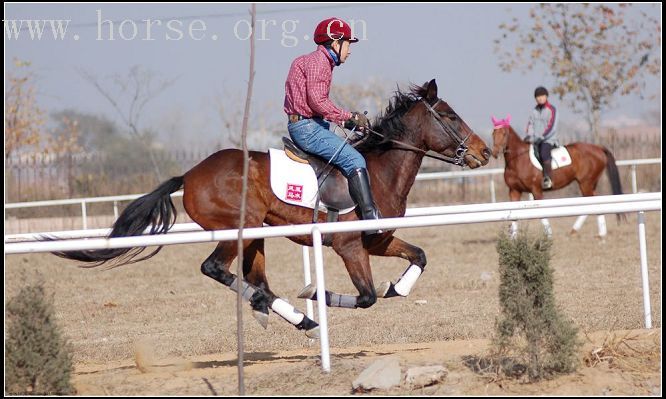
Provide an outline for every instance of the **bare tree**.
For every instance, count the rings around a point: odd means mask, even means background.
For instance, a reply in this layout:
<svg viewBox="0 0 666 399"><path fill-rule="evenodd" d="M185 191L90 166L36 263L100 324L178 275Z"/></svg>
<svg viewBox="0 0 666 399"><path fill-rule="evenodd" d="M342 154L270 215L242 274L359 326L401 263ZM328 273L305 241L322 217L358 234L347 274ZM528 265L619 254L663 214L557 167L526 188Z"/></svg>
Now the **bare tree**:
<svg viewBox="0 0 666 399"><path fill-rule="evenodd" d="M239 395L244 395L244 375L243 370L244 348L244 338L242 324L242 297L241 282L244 278L243 273L243 230L245 223L248 184L249 158L249 154L247 146L247 133L254 77L255 73L254 69L255 53L255 38L254 33L256 14L256 4L252 3L250 11L251 19L250 51L249 68L249 75L246 98L243 116L243 120L241 132L241 140L243 155L243 173L239 227L238 241L237 246L238 250L237 271L238 286L237 295L237 326L238 348L238 377Z"/></svg>
<svg viewBox="0 0 666 399"><path fill-rule="evenodd" d="M128 129L129 133L139 140L146 141L146 135L142 135L139 128L139 124L144 108L148 103L175 83L178 78L156 81L154 73L139 66L133 66L125 77L118 74L109 77L119 94L114 95L113 90L103 87L101 80L87 71L79 70L79 74L87 81L94 86L111 105ZM162 181L161 173L150 143L146 143L157 180ZM130 101L122 101L126 98Z"/></svg>
<svg viewBox="0 0 666 399"><path fill-rule="evenodd" d="M278 107L274 101L268 101L263 103L258 107L261 111L248 122L248 130L261 133L248 138L248 145L256 149L263 149L268 147L275 135L287 135L286 124L281 107ZM232 92L225 88L214 97L213 104L222 124L224 137L228 143L237 148L241 148L242 145L239 134L242 128L243 115L242 100L242 95L237 92Z"/></svg>
<svg viewBox="0 0 666 399"><path fill-rule="evenodd" d="M370 115L375 115L383 111L386 106L391 95L397 88L395 84L378 78L370 77L360 83L356 83L343 85L335 85L331 91L331 99L337 104L345 109L363 112L368 111Z"/></svg>
<svg viewBox="0 0 666 399"><path fill-rule="evenodd" d="M503 71L510 72L516 69L524 71L531 70L537 65L545 65L550 71L556 82L552 90L562 99L568 100L573 109L586 115L588 124L595 140L599 134L601 111L610 106L616 97L633 93L644 95L647 75L659 75L661 64L661 23L659 18L648 14L641 10L634 10L630 4L614 4L603 3L591 4L542 3L531 7L529 23L522 24L514 17L511 22L499 25L503 35L495 41L495 50L499 55L499 64ZM629 12L635 17L628 17Z"/></svg>

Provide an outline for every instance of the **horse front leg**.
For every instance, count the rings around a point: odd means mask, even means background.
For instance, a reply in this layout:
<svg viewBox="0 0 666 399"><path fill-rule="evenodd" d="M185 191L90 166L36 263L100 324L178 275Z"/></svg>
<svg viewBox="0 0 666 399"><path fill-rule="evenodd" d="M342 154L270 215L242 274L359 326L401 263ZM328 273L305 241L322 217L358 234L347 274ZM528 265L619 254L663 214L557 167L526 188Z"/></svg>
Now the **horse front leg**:
<svg viewBox="0 0 666 399"><path fill-rule="evenodd" d="M420 248L410 244L396 237L392 236L389 240L370 248L368 252L372 255L391 257L399 257L409 261L410 265L395 283L391 282L382 282L378 288L378 295L383 298L389 298L398 296L407 297L414 285L423 272L427 262L425 252Z"/></svg>
<svg viewBox="0 0 666 399"><path fill-rule="evenodd" d="M360 295L356 296L339 294L326 290L325 295L326 304L330 307L355 308L367 308L373 305L376 301L377 297L377 293L374 286L369 260L369 254L367 249L363 246L360 233L356 240L348 240L343 243L336 243L334 240L333 248L336 252L343 260L353 283ZM298 296L299 298L306 299L317 300L317 293L315 284L310 284L304 288Z"/></svg>

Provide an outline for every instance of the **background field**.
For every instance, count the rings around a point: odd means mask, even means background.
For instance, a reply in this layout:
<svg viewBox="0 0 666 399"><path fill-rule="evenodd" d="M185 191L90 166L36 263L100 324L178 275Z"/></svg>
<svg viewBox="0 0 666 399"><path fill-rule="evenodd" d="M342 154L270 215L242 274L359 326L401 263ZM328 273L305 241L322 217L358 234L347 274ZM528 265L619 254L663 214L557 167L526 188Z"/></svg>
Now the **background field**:
<svg viewBox="0 0 666 399"><path fill-rule="evenodd" d="M235 297L230 290L199 273L200 264L214 248L214 243L166 247L151 260L110 270L76 268L76 263L45 254L5 256L5 300L40 273L54 295L58 320L72 344L81 392L147 394L234 393L235 375L233 353L236 349ZM486 344L468 344L491 337L498 310L498 287L496 239L506 222L401 230L396 235L426 250L428 267L408 298L380 300L370 309L352 310L329 308L330 341L334 355L333 364L334 378L349 377L342 392L318 383L317 342L313 342L273 313L266 331L253 320L247 305L244 312L245 346L249 366L277 358L289 362L251 375L255 392L290 393L294 385L275 386L275 378L288 365L310 374L303 378L314 383L301 388L312 394L348 394L349 385L373 354L392 353L398 349L382 351L382 345L400 345L403 352L413 344L422 349L444 341L461 340L460 355L472 355ZM575 218L551 219L555 237L551 264L555 272L556 299L563 312L584 332L639 329L643 327L643 316L636 215L629 215L627 223L617 226L614 215L607 216L609 235L603 243L596 239L596 218L589 218L578 236L567 236ZM266 245L268 279L272 289L304 311L305 303L295 297L303 286L301 247L285 239L270 239ZM647 213L648 257L653 324L661 332L661 212ZM325 249L326 286L339 293L356 293L340 259L329 249ZM371 258L375 283L397 279L408 265L400 259ZM186 367L141 375L134 364L137 353L159 363L159 359L181 359L167 364ZM218 373L229 375L214 386L202 382ZM541 226L537 220L520 224L535 233ZM295 385L305 384L304 380L291 375ZM425 305L416 305L415 300L427 300ZM423 351L422 363L430 360Z"/></svg>

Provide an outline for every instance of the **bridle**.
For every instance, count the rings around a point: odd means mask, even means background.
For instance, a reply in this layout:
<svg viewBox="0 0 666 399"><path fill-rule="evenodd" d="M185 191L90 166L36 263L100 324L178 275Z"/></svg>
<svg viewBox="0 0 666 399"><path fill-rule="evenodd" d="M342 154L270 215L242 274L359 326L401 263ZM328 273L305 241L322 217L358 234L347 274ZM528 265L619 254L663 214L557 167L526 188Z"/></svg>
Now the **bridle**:
<svg viewBox="0 0 666 399"><path fill-rule="evenodd" d="M441 154L430 154L426 151L422 149L400 141L392 139L387 140L398 145L405 149L422 153L427 157L432 158L463 167L467 164L464 158L468 151L466 143L472 133L470 132L463 140L450 125L442 120L438 112L434 108L442 101L439 98L432 106L426 101L423 98L421 101L423 102L429 112L438 123L447 136L453 140L458 146L455 151L455 156L452 157ZM386 139L386 137L380 133L368 128L367 130L372 133Z"/></svg>

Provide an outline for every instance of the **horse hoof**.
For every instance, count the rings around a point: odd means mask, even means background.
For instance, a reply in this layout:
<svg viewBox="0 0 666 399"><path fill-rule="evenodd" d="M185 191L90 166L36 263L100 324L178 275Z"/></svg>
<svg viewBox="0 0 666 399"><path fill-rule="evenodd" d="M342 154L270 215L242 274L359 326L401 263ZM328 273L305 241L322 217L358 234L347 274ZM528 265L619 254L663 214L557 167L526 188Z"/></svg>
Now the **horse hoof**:
<svg viewBox="0 0 666 399"><path fill-rule="evenodd" d="M298 295L298 298L303 299L313 299L316 292L316 287L312 284L310 284L305 287L302 290Z"/></svg>
<svg viewBox="0 0 666 399"><path fill-rule="evenodd" d="M259 311L253 310L252 314L256 321L265 329L267 329L268 321L268 313L264 313Z"/></svg>
<svg viewBox="0 0 666 399"><path fill-rule="evenodd" d="M387 294L390 288L391 284L390 282L386 281L380 284L377 289L377 296L383 298Z"/></svg>
<svg viewBox="0 0 666 399"><path fill-rule="evenodd" d="M315 339L319 339L320 337L320 327L318 326L306 331L305 333L308 338Z"/></svg>

